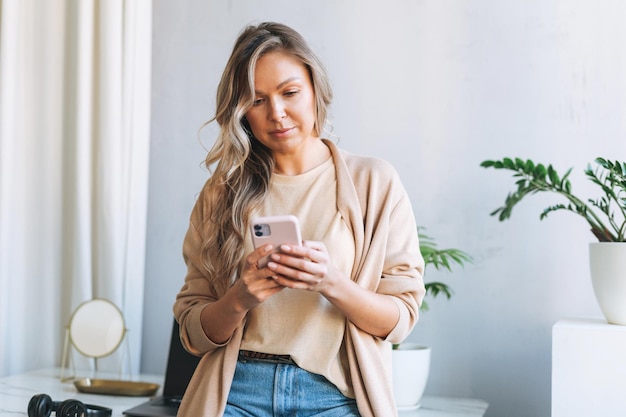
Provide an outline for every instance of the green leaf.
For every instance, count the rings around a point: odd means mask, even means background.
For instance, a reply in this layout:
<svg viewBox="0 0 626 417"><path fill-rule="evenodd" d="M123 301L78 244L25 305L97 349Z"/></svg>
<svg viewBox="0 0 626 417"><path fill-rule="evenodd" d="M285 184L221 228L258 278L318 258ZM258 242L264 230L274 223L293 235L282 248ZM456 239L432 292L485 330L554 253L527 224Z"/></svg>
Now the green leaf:
<svg viewBox="0 0 626 417"><path fill-rule="evenodd" d="M557 173L552 166L553 165L549 165L548 168L548 174L550 181L553 185L556 185L560 183L560 181L559 177Z"/></svg>
<svg viewBox="0 0 626 417"><path fill-rule="evenodd" d="M534 175L538 178L545 179L546 175L547 175L547 171L544 165L543 164L539 164L535 166Z"/></svg>
<svg viewBox="0 0 626 417"><path fill-rule="evenodd" d="M430 282L425 285L427 294L432 295L430 296L435 297L441 294L445 295L447 299L451 298L453 294L451 288L447 284L440 282Z"/></svg>

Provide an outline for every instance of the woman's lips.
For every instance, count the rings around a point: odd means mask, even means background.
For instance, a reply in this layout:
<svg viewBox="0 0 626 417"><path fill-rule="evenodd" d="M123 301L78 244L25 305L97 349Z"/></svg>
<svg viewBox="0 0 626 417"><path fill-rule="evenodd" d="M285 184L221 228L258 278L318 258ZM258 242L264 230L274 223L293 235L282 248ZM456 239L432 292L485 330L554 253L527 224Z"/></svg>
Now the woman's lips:
<svg viewBox="0 0 626 417"><path fill-rule="evenodd" d="M270 132L271 135L276 136L284 136L288 134L293 128L287 128L283 129L278 129Z"/></svg>

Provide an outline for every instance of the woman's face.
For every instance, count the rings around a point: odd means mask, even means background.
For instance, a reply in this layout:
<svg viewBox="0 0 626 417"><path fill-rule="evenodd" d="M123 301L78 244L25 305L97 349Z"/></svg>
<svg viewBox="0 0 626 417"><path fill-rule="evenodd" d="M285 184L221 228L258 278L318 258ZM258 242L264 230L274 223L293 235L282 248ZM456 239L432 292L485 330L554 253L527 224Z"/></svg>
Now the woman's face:
<svg viewBox="0 0 626 417"><path fill-rule="evenodd" d="M257 62L254 75L255 95L253 107L246 113L246 118L255 137L262 143L274 152L285 153L291 153L297 150L301 150L317 136L314 130L316 116L315 105L315 96L309 72L303 63L290 54L284 51L275 51L263 55Z"/></svg>

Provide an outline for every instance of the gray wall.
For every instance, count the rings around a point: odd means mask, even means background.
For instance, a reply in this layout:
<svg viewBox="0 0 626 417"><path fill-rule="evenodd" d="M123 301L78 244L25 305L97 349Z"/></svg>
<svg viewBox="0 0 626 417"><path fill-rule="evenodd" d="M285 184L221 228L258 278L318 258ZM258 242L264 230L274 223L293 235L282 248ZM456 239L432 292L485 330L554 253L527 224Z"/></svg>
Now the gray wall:
<svg viewBox="0 0 626 417"><path fill-rule="evenodd" d="M464 248L476 258L475 264L452 275L429 271L426 279L446 279L456 290L453 300L430 300L430 307L409 339L433 346L432 370L426 394L478 397L491 403L487 416L525 417L550 415L551 326L562 318L600 316L588 277L587 245L593 238L580 218L561 212L542 222L537 217L543 208L561 200L537 195L518 208L509 222L500 223L488 214L502 203L514 181L507 174L478 168L483 159L517 156L552 163L561 171L573 166L574 189L586 197L593 194L581 171L596 155L625 160L626 51L623 47L625 8L619 1L550 0L470 1L454 0L365 2L356 0L286 1L258 1L158 0L154 2L154 47L151 165L142 371L160 373L164 371L174 296L182 284L185 270L181 255L181 244L195 197L208 174L200 165L215 133L215 125L198 134L199 127L213 115L216 85L238 31L250 21L279 20L301 31L328 66L335 92L332 120L342 147L359 153L384 157L396 166L413 201L417 221L443 245Z"/></svg>

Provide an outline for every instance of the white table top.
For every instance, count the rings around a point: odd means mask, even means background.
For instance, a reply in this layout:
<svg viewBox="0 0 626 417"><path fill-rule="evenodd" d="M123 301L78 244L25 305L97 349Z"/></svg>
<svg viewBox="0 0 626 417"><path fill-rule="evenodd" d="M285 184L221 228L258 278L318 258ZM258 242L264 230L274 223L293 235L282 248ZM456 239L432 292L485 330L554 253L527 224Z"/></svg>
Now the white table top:
<svg viewBox="0 0 626 417"><path fill-rule="evenodd" d="M55 401L63 401L67 399L76 399L86 404L92 404L112 408L114 417L122 416L123 411L147 400L149 397L123 396L115 396L79 393L75 387L72 381L60 382L61 368L47 369L33 371L28 373L0 378L0 417L22 417L26 415L29 401L36 394L47 394ZM140 375L131 379L137 381L155 383L162 385L164 377L156 375ZM90 371L82 372L76 371L76 377L95 377ZM103 379L118 379L116 375L98 374L97 377Z"/></svg>
<svg viewBox="0 0 626 417"><path fill-rule="evenodd" d="M76 399L84 403L108 407L113 409L112 417L122 417L123 411L147 400L149 397L131 397L79 393L72 382L60 382L60 376L61 372L60 368L37 370L23 374L0 378L0 417L22 417L27 415L27 407L30 400L34 395L46 393L55 401L62 401L68 399ZM420 409L400 412L400 417L482 417L489 404L481 400L425 396L422 400ZM137 381L163 384L163 376L142 374L131 379ZM96 377L88 372L77 372L75 377ZM96 376L102 379L117 379L109 375L100 374Z"/></svg>

